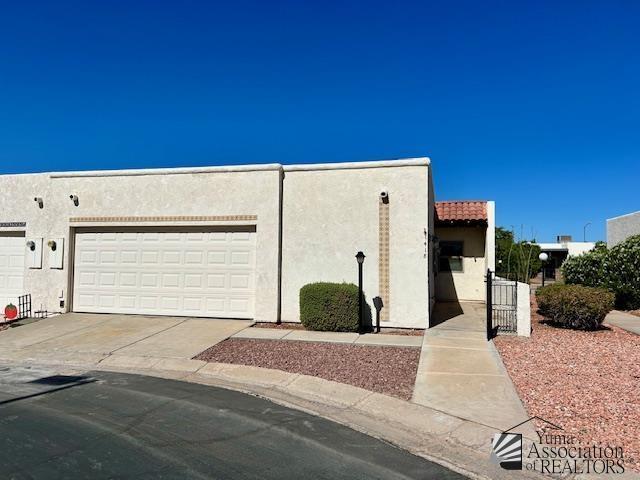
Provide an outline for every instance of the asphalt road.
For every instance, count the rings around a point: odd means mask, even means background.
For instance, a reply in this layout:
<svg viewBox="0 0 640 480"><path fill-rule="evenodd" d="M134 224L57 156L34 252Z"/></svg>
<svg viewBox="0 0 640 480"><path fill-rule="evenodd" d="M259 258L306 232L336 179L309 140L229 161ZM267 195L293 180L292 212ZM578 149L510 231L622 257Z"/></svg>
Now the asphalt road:
<svg viewBox="0 0 640 480"><path fill-rule="evenodd" d="M0 479L21 479L132 478L139 479L360 479L459 479L463 477L447 469L333 422L247 395L223 389L143 376L98 372L68 376L56 376L45 369L0 367Z"/></svg>

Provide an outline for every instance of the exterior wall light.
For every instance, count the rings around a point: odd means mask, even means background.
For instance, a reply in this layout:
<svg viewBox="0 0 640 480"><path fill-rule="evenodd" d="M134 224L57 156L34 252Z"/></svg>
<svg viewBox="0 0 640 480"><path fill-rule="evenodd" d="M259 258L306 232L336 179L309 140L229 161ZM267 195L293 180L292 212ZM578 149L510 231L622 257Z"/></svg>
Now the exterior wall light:
<svg viewBox="0 0 640 480"><path fill-rule="evenodd" d="M30 240L25 243L30 251L35 251L36 247L36 245L34 241Z"/></svg>
<svg viewBox="0 0 640 480"><path fill-rule="evenodd" d="M34 200L38 205L41 210L43 207L43 201L42 197L35 197Z"/></svg>
<svg viewBox="0 0 640 480"><path fill-rule="evenodd" d="M72 201L75 206L78 206L79 204L79 200L77 195L71 194L69 197Z"/></svg>
<svg viewBox="0 0 640 480"><path fill-rule="evenodd" d="M56 241L52 240L49 240L47 244L50 248L52 251L56 251L57 247L57 245Z"/></svg>

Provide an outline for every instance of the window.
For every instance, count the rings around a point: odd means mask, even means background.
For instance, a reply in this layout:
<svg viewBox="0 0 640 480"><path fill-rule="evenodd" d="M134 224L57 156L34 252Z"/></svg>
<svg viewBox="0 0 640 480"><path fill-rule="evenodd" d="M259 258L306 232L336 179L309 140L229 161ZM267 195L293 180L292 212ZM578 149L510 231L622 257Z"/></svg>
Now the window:
<svg viewBox="0 0 640 480"><path fill-rule="evenodd" d="M440 241L439 268L440 271L463 272L463 241Z"/></svg>

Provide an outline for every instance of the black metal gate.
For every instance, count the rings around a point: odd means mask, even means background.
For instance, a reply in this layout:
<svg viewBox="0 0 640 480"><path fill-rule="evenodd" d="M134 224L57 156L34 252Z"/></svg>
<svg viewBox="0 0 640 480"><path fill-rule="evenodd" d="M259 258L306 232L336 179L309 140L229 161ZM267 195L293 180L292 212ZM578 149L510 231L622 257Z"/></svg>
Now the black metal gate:
<svg viewBox="0 0 640 480"><path fill-rule="evenodd" d="M494 272L487 270L486 281L487 290L486 293L486 307L487 311L486 318L487 339L490 340L499 333L517 333L517 282L496 276Z"/></svg>

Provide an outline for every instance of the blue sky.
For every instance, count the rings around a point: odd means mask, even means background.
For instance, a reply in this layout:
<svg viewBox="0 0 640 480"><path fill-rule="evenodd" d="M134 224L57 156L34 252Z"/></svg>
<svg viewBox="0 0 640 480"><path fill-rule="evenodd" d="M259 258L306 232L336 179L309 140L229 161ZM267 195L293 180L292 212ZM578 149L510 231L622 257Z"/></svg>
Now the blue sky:
<svg viewBox="0 0 640 480"><path fill-rule="evenodd" d="M149 1L0 2L0 173L65 170L258 163L306 163L431 156L438 199L492 199L497 201L498 224L547 242L559 234L571 234L578 239L589 221L588 240L605 238L605 218L640 209L640 148L640 2L550 2L274 2Z"/></svg>

